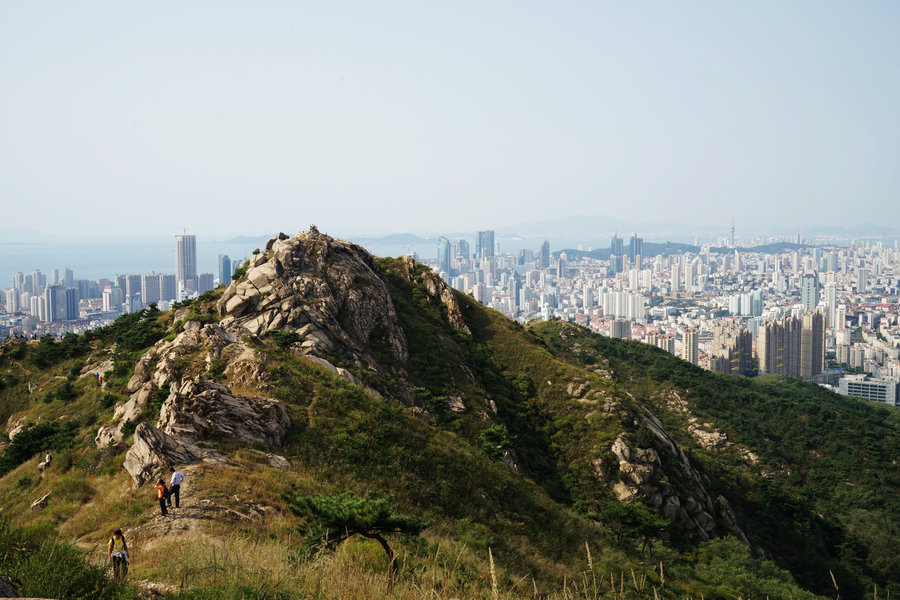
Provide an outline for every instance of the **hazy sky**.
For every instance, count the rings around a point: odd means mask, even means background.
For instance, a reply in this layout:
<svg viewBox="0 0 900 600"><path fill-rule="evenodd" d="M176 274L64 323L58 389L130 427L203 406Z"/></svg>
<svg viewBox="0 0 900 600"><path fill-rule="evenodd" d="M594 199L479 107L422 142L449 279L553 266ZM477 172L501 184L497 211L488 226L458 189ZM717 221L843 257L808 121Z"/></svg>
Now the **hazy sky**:
<svg viewBox="0 0 900 600"><path fill-rule="evenodd" d="M900 225L900 2L756 1L662 2L421 2L120 2L41 2L0 0L0 229L27 227L58 234L103 235L135 233L175 235L183 227L202 236L295 232L314 222L330 233L434 232L494 228L559 216L606 215L622 220L714 223L763 223Z"/></svg>

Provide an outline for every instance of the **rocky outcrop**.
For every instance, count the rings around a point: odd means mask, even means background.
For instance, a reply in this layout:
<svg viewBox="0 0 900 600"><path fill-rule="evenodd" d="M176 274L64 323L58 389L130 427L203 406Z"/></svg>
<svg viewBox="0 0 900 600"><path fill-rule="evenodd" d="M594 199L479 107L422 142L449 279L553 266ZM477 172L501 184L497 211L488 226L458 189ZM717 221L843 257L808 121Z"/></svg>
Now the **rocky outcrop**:
<svg viewBox="0 0 900 600"><path fill-rule="evenodd" d="M428 269L421 272L421 281L428 295L442 302L447 310L447 322L453 328L466 333L471 333L464 319L462 311L450 286L445 283L434 271ZM417 265L416 261L410 256L405 256L400 259L401 273L408 282L412 282L415 276Z"/></svg>
<svg viewBox="0 0 900 600"><path fill-rule="evenodd" d="M627 434L620 434L610 446L610 452L617 460L618 465L609 465L599 458L593 458L592 465L596 476L610 484L618 500L625 503L644 501L655 507L666 519L697 541L708 540L717 527L716 514L725 528L746 541L746 537L740 529L726 500L720 497L715 503L707 490L708 481L693 466L683 451L667 434L658 419L648 412L642 424L656 437L656 449L630 446ZM690 488L690 493L678 492L669 483L670 479L681 481L681 489ZM665 471L660 452L667 454Z"/></svg>
<svg viewBox="0 0 900 600"><path fill-rule="evenodd" d="M169 465L194 463L203 459L203 452L194 444L183 442L145 423L140 423L134 433L134 443L127 453L124 467L138 485L142 484L153 479L158 473L164 471Z"/></svg>
<svg viewBox="0 0 900 600"><path fill-rule="evenodd" d="M311 230L290 238L282 234L269 241L264 252L252 259L245 276L228 287L217 304L225 329L236 334L243 332L252 336L263 336L273 330L296 332L302 339L300 346L308 353L340 353L361 367L376 367L370 348L385 348L400 362L408 358L407 342L387 289L379 274L380 270L374 258L359 246Z"/></svg>
<svg viewBox="0 0 900 600"><path fill-rule="evenodd" d="M271 447L280 444L290 425L290 420L286 408L280 401L269 398L251 398L232 394L228 387L200 376L194 380L186 381L177 389L173 391L162 407L158 426L164 433L174 437L195 440L218 438L241 442L250 445L261 445Z"/></svg>

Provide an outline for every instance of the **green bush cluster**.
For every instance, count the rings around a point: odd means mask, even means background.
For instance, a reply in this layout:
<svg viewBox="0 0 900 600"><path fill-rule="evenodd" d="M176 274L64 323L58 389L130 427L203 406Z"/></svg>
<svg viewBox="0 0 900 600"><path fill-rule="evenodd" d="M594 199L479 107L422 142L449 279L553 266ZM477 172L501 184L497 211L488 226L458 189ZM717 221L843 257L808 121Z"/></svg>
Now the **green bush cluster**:
<svg viewBox="0 0 900 600"><path fill-rule="evenodd" d="M87 563L76 546L57 541L55 530L49 525L27 528L13 528L8 519L0 519L0 572L17 583L18 590L27 597L103 600L137 600L139 590L124 580L113 579L106 568Z"/></svg>
<svg viewBox="0 0 900 600"><path fill-rule="evenodd" d="M74 442L77 431L77 425L73 422L62 424L55 422L37 424L18 433L0 457L0 476L4 475L36 454L50 450L61 450L71 446Z"/></svg>

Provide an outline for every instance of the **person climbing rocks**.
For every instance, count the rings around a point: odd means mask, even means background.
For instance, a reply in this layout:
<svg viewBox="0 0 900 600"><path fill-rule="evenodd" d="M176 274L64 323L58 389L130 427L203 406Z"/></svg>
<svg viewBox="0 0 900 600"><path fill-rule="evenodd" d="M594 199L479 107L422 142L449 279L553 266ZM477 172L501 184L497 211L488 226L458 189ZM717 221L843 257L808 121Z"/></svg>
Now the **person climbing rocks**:
<svg viewBox="0 0 900 600"><path fill-rule="evenodd" d="M167 512L166 502L168 491L164 482L162 479L158 479L157 483L154 487L158 492L158 498L162 516L168 516L168 510Z"/></svg>
<svg viewBox="0 0 900 600"><path fill-rule="evenodd" d="M171 475L169 490L168 506L172 507L172 496L174 496L174 507L179 509L180 499L180 485L184 479L184 475L176 470L174 467L170 467Z"/></svg>
<svg viewBox="0 0 900 600"><path fill-rule="evenodd" d="M108 542L108 558L112 565L114 578L125 578L127 574L129 561L127 543L120 528L116 528Z"/></svg>

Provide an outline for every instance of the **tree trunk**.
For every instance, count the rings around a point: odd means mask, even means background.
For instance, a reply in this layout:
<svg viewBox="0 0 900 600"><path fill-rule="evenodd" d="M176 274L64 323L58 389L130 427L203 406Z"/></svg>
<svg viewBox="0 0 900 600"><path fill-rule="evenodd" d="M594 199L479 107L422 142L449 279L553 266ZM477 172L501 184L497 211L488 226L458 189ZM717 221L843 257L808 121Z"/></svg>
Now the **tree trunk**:
<svg viewBox="0 0 900 600"><path fill-rule="evenodd" d="M389 560L389 570L388 591L391 591L398 574L398 568L395 557L392 550L386 540L380 535L376 533L373 534L361 533L366 537L377 540L381 545L388 556Z"/></svg>

